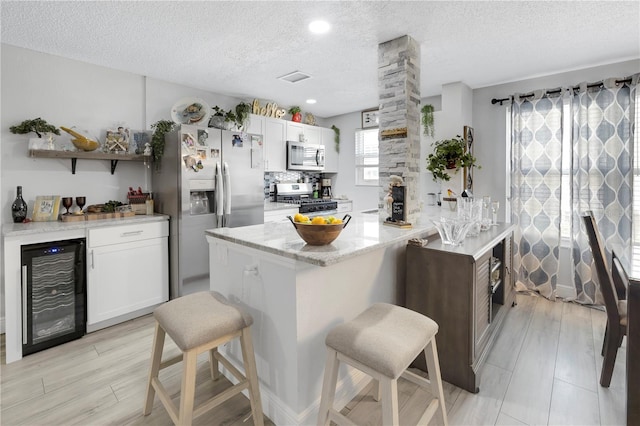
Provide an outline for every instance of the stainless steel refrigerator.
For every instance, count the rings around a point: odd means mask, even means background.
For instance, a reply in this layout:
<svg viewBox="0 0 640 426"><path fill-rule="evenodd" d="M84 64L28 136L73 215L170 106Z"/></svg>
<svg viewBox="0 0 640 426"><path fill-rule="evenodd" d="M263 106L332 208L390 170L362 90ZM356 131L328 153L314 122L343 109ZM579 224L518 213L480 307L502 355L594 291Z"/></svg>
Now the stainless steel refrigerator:
<svg viewBox="0 0 640 426"><path fill-rule="evenodd" d="M264 185L262 136L238 132L187 125L182 125L180 130L166 134L164 153L160 162L152 174L152 184L156 211L170 216L170 297L173 298L199 291L209 289L209 250L205 235L205 230L218 227L236 227L264 223Z"/></svg>

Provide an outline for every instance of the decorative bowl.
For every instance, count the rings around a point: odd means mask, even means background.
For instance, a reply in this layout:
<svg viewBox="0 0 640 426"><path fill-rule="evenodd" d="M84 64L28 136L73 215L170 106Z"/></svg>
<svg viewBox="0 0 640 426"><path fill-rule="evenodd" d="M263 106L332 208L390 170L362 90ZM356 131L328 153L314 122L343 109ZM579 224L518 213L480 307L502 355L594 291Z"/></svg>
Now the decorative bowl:
<svg viewBox="0 0 640 426"><path fill-rule="evenodd" d="M440 221L432 220L437 229L443 244L456 246L462 244L472 223L472 222L467 221L456 218L441 217Z"/></svg>
<svg viewBox="0 0 640 426"><path fill-rule="evenodd" d="M292 223L298 234L307 244L319 246L327 245L333 242L347 225L351 218L349 214L345 215L340 224L328 224L322 225L314 224L310 224L295 222L292 217L288 216L287 217Z"/></svg>
<svg viewBox="0 0 640 426"><path fill-rule="evenodd" d="M71 141L76 148L80 150L87 151L92 151L96 150L99 146L99 143L95 141L88 139L72 139L72 141Z"/></svg>

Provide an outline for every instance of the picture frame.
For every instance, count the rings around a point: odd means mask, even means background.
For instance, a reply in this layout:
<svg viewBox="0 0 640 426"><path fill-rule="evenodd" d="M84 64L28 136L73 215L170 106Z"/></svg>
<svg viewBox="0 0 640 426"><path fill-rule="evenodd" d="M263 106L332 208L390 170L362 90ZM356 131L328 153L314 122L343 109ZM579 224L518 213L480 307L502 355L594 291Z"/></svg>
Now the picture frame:
<svg viewBox="0 0 640 426"><path fill-rule="evenodd" d="M145 145L150 144L153 132L148 130L131 130L131 137L129 145L129 153L134 154L143 155L145 150Z"/></svg>
<svg viewBox="0 0 640 426"><path fill-rule="evenodd" d="M365 110L361 112L361 116L362 126L363 129L368 128L375 128L379 127L379 108L373 108L371 109Z"/></svg>
<svg viewBox="0 0 640 426"><path fill-rule="evenodd" d="M34 205L32 220L35 222L54 221L58 220L60 204L60 195L49 195L47 196L37 196Z"/></svg>
<svg viewBox="0 0 640 426"><path fill-rule="evenodd" d="M473 155L474 149L474 128L465 125L463 131L463 138L465 142L465 150ZM473 168L465 167L464 170L464 189L468 189L473 194Z"/></svg>

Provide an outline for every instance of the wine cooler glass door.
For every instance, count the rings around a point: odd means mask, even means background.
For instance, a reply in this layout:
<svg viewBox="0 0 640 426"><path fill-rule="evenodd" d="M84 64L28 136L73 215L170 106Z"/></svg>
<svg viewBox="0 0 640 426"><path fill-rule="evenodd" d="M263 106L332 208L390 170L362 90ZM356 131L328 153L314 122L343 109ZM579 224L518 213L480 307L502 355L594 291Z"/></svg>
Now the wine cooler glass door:
<svg viewBox="0 0 640 426"><path fill-rule="evenodd" d="M84 333L86 315L84 310L85 302L84 240L70 240L50 243L23 246L22 255L23 338L23 356L81 337Z"/></svg>

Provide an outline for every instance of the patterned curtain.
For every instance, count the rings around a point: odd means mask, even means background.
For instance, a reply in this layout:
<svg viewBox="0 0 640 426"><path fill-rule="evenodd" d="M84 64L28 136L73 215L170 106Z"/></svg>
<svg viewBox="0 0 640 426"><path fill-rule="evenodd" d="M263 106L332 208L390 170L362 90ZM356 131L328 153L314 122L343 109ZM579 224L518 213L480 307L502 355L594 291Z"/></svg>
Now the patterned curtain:
<svg viewBox="0 0 640 426"><path fill-rule="evenodd" d="M589 209L593 212L609 258L611 244L621 244L628 247L632 242L632 165L633 139L632 126L634 119L634 102L639 74L631 78L631 84L617 84L615 79L606 80L598 87L588 88L586 83L581 84L579 90L572 97L572 177L573 181L572 194L572 251L574 266L573 280L576 290L576 301L589 304L602 304L603 300L599 288L588 241L581 216Z"/></svg>
<svg viewBox="0 0 640 426"><path fill-rule="evenodd" d="M523 98L519 95L514 95L511 118L512 140L511 194L512 200L512 222L516 225L514 251L514 267L517 290L536 291L548 298L555 300L555 291L559 270L561 169L562 163L562 133L563 101L562 97L548 97L541 92L535 92L533 98Z"/></svg>

